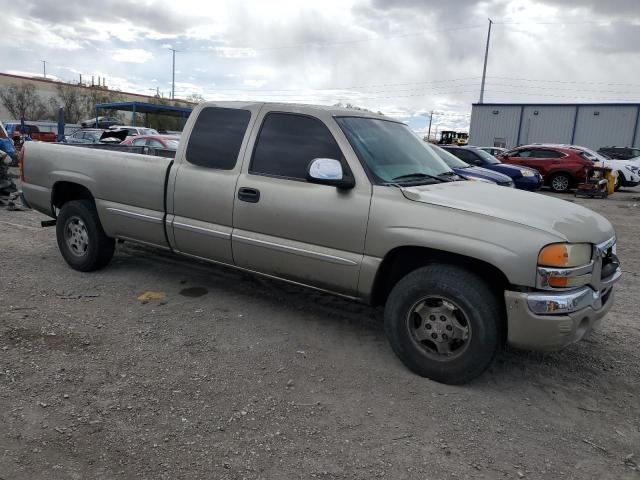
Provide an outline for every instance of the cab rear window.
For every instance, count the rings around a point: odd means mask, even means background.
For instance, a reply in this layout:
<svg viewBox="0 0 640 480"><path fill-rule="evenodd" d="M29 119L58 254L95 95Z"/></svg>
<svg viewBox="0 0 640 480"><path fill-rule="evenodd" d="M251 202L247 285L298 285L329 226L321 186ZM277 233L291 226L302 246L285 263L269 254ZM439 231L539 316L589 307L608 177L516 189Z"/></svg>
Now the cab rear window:
<svg viewBox="0 0 640 480"><path fill-rule="evenodd" d="M206 107L200 112L190 135L187 147L186 158L188 162L202 167L226 170L231 170L235 167L243 140L252 114L247 110L212 107Z"/></svg>

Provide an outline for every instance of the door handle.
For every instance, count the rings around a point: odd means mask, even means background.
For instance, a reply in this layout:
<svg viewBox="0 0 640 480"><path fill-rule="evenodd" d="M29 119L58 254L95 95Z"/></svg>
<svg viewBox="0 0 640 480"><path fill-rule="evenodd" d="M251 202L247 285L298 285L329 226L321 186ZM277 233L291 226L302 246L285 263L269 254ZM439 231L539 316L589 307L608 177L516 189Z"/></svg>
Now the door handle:
<svg viewBox="0 0 640 480"><path fill-rule="evenodd" d="M246 202L253 203L257 203L260 198L260 192L258 189L245 187L238 188L238 199Z"/></svg>

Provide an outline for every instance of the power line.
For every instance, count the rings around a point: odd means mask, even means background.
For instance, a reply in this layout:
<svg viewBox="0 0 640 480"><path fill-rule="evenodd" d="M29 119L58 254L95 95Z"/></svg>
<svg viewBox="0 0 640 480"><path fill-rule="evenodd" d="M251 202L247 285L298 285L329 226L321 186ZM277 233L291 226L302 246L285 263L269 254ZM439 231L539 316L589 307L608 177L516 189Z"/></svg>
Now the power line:
<svg viewBox="0 0 640 480"><path fill-rule="evenodd" d="M599 82L594 82L559 80L537 79L522 78L518 78L498 76L489 76L486 78L499 79L504 79L509 80L531 82L550 83L573 84L595 85L614 86L636 86L640 87L640 83L621 83Z"/></svg>

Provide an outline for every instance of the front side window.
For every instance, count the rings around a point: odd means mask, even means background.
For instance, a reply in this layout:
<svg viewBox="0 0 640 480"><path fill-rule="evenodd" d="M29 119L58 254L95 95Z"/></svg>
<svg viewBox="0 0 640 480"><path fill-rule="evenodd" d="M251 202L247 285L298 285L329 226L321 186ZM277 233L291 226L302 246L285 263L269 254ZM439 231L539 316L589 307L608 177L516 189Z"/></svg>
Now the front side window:
<svg viewBox="0 0 640 480"><path fill-rule="evenodd" d="M336 120L362 163L372 175L377 183L381 184L411 182L432 183L440 180L447 181L445 176L450 176L452 171L443 160L420 139L407 125L394 121L362 117L340 117Z"/></svg>
<svg viewBox="0 0 640 480"><path fill-rule="evenodd" d="M528 158L532 157L531 150L520 150L509 154L509 156L517 158Z"/></svg>
<svg viewBox="0 0 640 480"><path fill-rule="evenodd" d="M320 121L314 118L300 115L279 113L269 113L265 118L260 130L249 171L250 173L281 177L292 179L306 179L308 165L314 158L329 158L342 161L342 154L334 138L326 126Z"/></svg>
<svg viewBox="0 0 640 480"><path fill-rule="evenodd" d="M131 143L135 146L145 146L146 142L146 139L136 139Z"/></svg>
<svg viewBox="0 0 640 480"><path fill-rule="evenodd" d="M539 149L537 150L533 150L531 157L538 158L553 159L561 158L564 156L562 153L552 150L543 149Z"/></svg>
<svg viewBox="0 0 640 480"><path fill-rule="evenodd" d="M205 107L200 113L189 137L186 154L186 160L191 163L202 167L226 170L231 170L235 167L243 140L252 114L246 110L212 107Z"/></svg>

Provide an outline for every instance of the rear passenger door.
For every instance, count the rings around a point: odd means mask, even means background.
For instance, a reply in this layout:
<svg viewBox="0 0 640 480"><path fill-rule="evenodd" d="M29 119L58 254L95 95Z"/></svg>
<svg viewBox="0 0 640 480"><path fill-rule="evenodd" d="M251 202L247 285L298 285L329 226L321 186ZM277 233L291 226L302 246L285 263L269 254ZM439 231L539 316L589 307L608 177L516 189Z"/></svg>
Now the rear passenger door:
<svg viewBox="0 0 640 480"><path fill-rule="evenodd" d="M234 197L237 179L241 169L242 157L252 125L259 110L259 105L247 104L232 108L206 106L191 116L198 115L194 123L191 117L186 129L191 128L187 144L181 143L175 157L181 161L173 176L169 179L167 191L169 236L172 247L179 252L227 264L233 264L231 241Z"/></svg>
<svg viewBox="0 0 640 480"><path fill-rule="evenodd" d="M303 114L266 111L261 113L259 134L253 136L247 154L251 154L250 162L246 161L239 179L234 211L233 253L236 264L241 267L342 293L356 295L360 267L362 260L372 188L348 143L335 121L330 117L323 120ZM348 190L306 182L307 165L315 158L332 158L340 161L345 172L356 179L355 187ZM358 168L358 175L354 175L354 168Z"/></svg>

